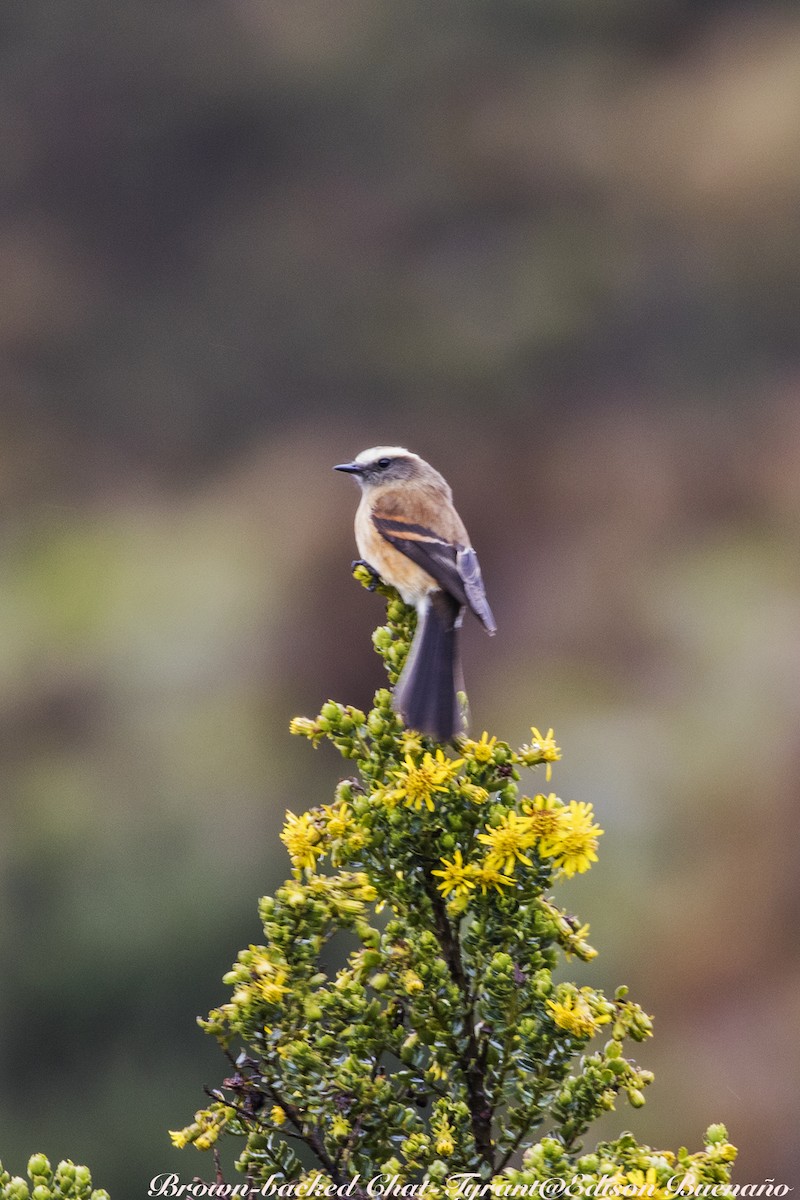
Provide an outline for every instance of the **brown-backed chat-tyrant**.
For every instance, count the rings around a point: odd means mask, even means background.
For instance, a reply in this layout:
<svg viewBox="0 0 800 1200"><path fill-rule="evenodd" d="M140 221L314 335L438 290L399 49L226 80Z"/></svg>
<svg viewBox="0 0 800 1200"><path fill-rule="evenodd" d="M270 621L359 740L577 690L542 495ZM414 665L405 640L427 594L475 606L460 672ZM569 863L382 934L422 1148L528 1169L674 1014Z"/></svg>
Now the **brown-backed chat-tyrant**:
<svg viewBox="0 0 800 1200"><path fill-rule="evenodd" d="M379 446L359 453L354 461L333 468L353 475L363 491L355 520L355 534L360 558L387 584L395 588L407 604L415 606L418 618L417 629L405 666L395 689L394 704L407 726L444 742L465 729L465 718L456 694L463 689L457 636L467 606L492 635L497 629L486 597L478 560L465 528L452 503L452 490L440 473L414 453L400 447Z"/></svg>

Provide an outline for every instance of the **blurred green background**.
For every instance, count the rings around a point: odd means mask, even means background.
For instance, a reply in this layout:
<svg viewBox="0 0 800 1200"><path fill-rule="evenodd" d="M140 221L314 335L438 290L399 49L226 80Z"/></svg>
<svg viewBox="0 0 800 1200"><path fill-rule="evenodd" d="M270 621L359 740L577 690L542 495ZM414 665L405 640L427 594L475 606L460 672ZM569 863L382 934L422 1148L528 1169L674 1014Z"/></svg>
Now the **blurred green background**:
<svg viewBox="0 0 800 1200"><path fill-rule="evenodd" d="M163 0L8 1L0 13L0 495L0 1157L19 1172L33 1149L86 1162L119 1200L141 1196L157 1171L209 1172L204 1158L170 1149L165 1129L184 1125L225 1066L193 1018L226 995L219 978L241 946L259 938L255 901L288 874L278 833L284 810L327 800L343 769L330 747L313 752L286 732L292 714L314 715L328 695L365 706L382 675L369 638L383 610L349 578L356 493L330 466L376 442L407 443L447 474L481 559L500 634L491 642L472 622L464 642L474 724L515 742L553 724L566 755L553 780L561 796L593 801L603 829L600 864L560 894L587 920L602 956L579 977L607 988L625 981L657 1023L639 1058L657 1074L644 1111L621 1109L606 1131L632 1128L643 1141L697 1148L707 1122L723 1119L741 1150L738 1180L800 1183L796 1112L799 1084L800 483L800 13L796 3L653 0Z"/></svg>

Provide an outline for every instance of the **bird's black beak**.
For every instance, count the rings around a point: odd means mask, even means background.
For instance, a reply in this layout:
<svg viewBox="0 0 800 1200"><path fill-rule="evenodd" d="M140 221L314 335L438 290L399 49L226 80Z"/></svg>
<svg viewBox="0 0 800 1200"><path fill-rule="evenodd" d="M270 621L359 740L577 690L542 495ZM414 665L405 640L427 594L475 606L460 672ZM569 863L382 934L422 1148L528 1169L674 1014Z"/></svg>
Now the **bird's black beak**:
<svg viewBox="0 0 800 1200"><path fill-rule="evenodd" d="M363 465L355 462L340 464L333 467L334 470L352 474L355 475L359 475L363 473L364 469Z"/></svg>

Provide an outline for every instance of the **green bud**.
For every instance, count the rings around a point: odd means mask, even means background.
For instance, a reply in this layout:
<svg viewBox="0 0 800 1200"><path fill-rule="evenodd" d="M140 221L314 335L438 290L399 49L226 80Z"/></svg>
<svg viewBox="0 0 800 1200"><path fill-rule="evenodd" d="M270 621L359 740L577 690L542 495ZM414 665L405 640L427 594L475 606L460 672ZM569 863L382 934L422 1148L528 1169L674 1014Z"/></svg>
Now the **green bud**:
<svg viewBox="0 0 800 1200"><path fill-rule="evenodd" d="M41 1183L38 1183L33 1189L31 1196L31 1200L53 1200L53 1194L49 1186Z"/></svg>
<svg viewBox="0 0 800 1200"><path fill-rule="evenodd" d="M385 972L381 972L376 974L369 980L369 984L375 991L382 992L386 990L390 983L390 976Z"/></svg>
<svg viewBox="0 0 800 1200"><path fill-rule="evenodd" d="M645 1098L642 1092L637 1088L627 1088L627 1093L629 1101L632 1107L637 1108L644 1106L645 1102Z"/></svg>
<svg viewBox="0 0 800 1200"><path fill-rule="evenodd" d="M30 1179L33 1180L37 1177L45 1177L49 1179L52 1173L50 1162L44 1154L39 1153L32 1156L29 1160L27 1168L27 1172Z"/></svg>
<svg viewBox="0 0 800 1200"><path fill-rule="evenodd" d="M386 726L385 718L378 710L373 710L367 719L367 728L372 735L377 737L384 733Z"/></svg>
<svg viewBox="0 0 800 1200"><path fill-rule="evenodd" d="M444 1182L448 1175L448 1167L446 1163L439 1159L432 1161L428 1169L428 1175L431 1180L438 1183Z"/></svg>
<svg viewBox="0 0 800 1200"><path fill-rule="evenodd" d="M535 994L541 998L549 997L553 989L553 981L549 970L538 970L535 974L533 982Z"/></svg>
<svg viewBox="0 0 800 1200"><path fill-rule="evenodd" d="M728 1141L728 1132L724 1124L713 1124L708 1127L705 1137L705 1143L709 1146L725 1143Z"/></svg>
<svg viewBox="0 0 800 1200"><path fill-rule="evenodd" d="M322 706L321 715L330 721L338 724L342 716L342 709L340 705L333 701L328 701Z"/></svg>
<svg viewBox="0 0 800 1200"><path fill-rule="evenodd" d="M622 1048L621 1043L615 1040L608 1041L604 1048L605 1055L609 1059L618 1059L622 1054Z"/></svg>

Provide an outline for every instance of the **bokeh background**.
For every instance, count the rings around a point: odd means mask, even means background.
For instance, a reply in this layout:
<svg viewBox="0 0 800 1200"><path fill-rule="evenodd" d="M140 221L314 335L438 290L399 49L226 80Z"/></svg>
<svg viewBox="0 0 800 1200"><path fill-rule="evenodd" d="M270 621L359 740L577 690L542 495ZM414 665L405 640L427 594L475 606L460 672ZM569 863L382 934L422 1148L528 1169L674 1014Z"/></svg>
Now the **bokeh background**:
<svg viewBox="0 0 800 1200"><path fill-rule="evenodd" d="M473 622L464 649L475 725L517 742L552 724L566 753L553 781L562 797L592 800L605 831L600 864L561 894L590 924L601 957L580 978L610 988L623 981L655 1019L656 1036L638 1055L657 1075L643 1112L622 1107L605 1132L629 1128L650 1143L698 1148L707 1123L724 1119L741 1150L738 1180L800 1183L796 1106L800 1086L798 890L800 726L800 13L795 3L643 0L120 0L8 1L0 13L0 496L0 1158L20 1172L33 1149L86 1162L119 1200L141 1196L156 1172L206 1170L206 1160L168 1146L225 1066L193 1018L226 995L220 977L242 945L259 938L255 901L288 873L278 833L284 811L328 799L342 769L333 751L290 739L289 717L314 714L329 695L365 706L382 675L369 640L382 608L349 578L355 490L329 467L376 442L409 444L446 473L479 553L501 633L490 642Z"/></svg>

